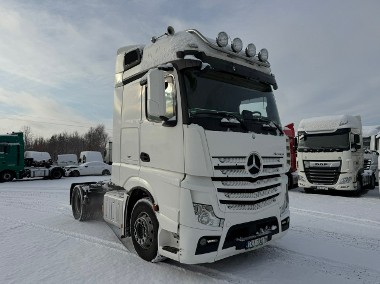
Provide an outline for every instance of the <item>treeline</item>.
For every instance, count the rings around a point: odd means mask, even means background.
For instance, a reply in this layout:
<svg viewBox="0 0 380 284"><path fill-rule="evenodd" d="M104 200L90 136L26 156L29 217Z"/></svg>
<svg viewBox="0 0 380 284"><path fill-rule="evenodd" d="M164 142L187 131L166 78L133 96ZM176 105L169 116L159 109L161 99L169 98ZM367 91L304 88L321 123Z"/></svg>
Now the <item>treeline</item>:
<svg viewBox="0 0 380 284"><path fill-rule="evenodd" d="M57 159L57 155L62 154L75 154L79 157L80 151L98 151L103 154L109 139L109 137L105 130L105 126L101 124L95 127L91 127L86 133L81 135L76 131L72 133L65 132L53 135L49 138L37 137L34 136L29 126L24 126L21 131L24 133L25 151L36 151L47 152L52 156L53 161Z"/></svg>

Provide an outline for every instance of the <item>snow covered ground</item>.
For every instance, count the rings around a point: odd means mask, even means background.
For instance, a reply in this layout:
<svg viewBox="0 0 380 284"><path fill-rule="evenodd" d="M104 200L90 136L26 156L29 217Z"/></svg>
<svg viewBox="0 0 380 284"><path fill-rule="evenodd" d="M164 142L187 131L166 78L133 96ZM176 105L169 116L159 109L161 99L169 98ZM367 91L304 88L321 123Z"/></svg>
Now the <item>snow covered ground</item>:
<svg viewBox="0 0 380 284"><path fill-rule="evenodd" d="M378 187L359 197L333 195L322 192L317 194L306 194L300 189L290 190L291 214L291 226L287 235L277 242L256 251L232 257L212 264L194 265L182 265L172 261L157 263L147 263L124 247L106 223L99 221L79 222L73 219L69 202L69 186L72 182L104 180L104 177L80 177L57 180L39 180L17 181L0 184L0 283L115 283L120 281L124 283L311 283L380 283L380 198Z"/></svg>

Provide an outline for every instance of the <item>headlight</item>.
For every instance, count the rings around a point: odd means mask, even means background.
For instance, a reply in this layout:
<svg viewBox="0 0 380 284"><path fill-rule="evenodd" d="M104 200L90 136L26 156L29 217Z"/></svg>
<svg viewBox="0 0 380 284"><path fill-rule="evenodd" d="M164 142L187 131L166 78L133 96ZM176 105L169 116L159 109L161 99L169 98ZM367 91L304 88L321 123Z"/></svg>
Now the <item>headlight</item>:
<svg viewBox="0 0 380 284"><path fill-rule="evenodd" d="M207 205L195 203L193 203L194 211L196 217L199 223L210 226L217 227L223 227L224 221L224 219L219 218L214 214L213 209L211 205Z"/></svg>
<svg viewBox="0 0 380 284"><path fill-rule="evenodd" d="M341 180L339 183L339 184L343 184L350 183L352 181L352 177L346 177L342 179Z"/></svg>
<svg viewBox="0 0 380 284"><path fill-rule="evenodd" d="M284 202L280 209L280 215L281 215L286 211L289 206L289 199L288 188L286 188L285 199L284 197Z"/></svg>

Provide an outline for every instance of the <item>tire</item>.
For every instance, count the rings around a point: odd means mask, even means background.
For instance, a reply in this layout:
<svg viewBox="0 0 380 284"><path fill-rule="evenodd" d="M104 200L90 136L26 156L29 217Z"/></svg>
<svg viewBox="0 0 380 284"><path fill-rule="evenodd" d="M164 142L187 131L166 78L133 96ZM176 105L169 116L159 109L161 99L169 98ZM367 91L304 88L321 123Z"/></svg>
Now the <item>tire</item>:
<svg viewBox="0 0 380 284"><path fill-rule="evenodd" d="M109 170L103 170L102 175L110 175L111 174Z"/></svg>
<svg viewBox="0 0 380 284"><path fill-rule="evenodd" d="M60 179L62 176L62 172L58 169L53 169L50 174L51 179Z"/></svg>
<svg viewBox="0 0 380 284"><path fill-rule="evenodd" d="M0 181L5 182L9 182L13 180L14 176L12 172L10 171L6 171L8 170L1 172L0 177Z"/></svg>
<svg viewBox="0 0 380 284"><path fill-rule="evenodd" d="M159 225L155 214L152 208L152 204L150 200L146 199L140 199L135 205L132 211L131 222L131 231L132 241L135 249L138 255L143 259L147 261L153 261L157 257L158 251L158 237L157 239Z"/></svg>
<svg viewBox="0 0 380 284"><path fill-rule="evenodd" d="M304 188L304 192L310 194L310 193L314 193L314 189L312 188Z"/></svg>
<svg viewBox="0 0 380 284"><path fill-rule="evenodd" d="M88 207L87 204L83 204L82 199L83 201L83 191L79 188L81 187L74 187L73 194L71 197L71 210L72 208L74 218L79 221L84 221L95 218L95 212L91 212Z"/></svg>

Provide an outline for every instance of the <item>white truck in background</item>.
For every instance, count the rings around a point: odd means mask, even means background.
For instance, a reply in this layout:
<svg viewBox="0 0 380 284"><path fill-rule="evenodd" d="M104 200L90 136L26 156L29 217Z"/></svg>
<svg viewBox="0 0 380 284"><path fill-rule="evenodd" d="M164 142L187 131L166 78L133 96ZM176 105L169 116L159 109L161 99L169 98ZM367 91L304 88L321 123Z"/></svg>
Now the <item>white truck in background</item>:
<svg viewBox="0 0 380 284"><path fill-rule="evenodd" d="M374 188L374 183L370 183L375 179L373 171L364 169L364 154L362 134L361 116L341 115L335 116L328 116L305 119L301 120L298 129L298 152L297 157L299 180L299 186L304 188L305 192L311 192L316 189L325 190L336 190L353 191L359 194L364 188Z"/></svg>
<svg viewBox="0 0 380 284"><path fill-rule="evenodd" d="M215 40L208 39L195 29L176 33L170 26L164 36L152 37L152 44L121 47L117 52L114 97L112 183L101 183L71 184L70 199L74 218L81 221L98 216L116 228L120 238L130 237L138 255L148 261L154 261L162 256L187 264L210 262L259 248L283 236L289 227L290 219L286 172L290 169L287 163L286 139L281 127L273 91L277 86L275 78L271 72L267 49L262 49L256 56L256 47L250 43L244 52L242 42L238 37L228 46L229 36L222 31Z"/></svg>
<svg viewBox="0 0 380 284"><path fill-rule="evenodd" d="M102 152L96 151L82 151L80 154L79 159L79 163L82 164L88 162L95 162L93 161L103 162L103 157L101 153Z"/></svg>
<svg viewBox="0 0 380 284"><path fill-rule="evenodd" d="M58 166L63 167L71 165L78 165L78 158L76 154L61 154L57 156L57 160L56 162Z"/></svg>
<svg viewBox="0 0 380 284"><path fill-rule="evenodd" d="M375 184L379 184L378 158L380 151L380 125L376 126L363 126L363 146L365 151L364 154L364 159L365 169L372 170L375 174Z"/></svg>

